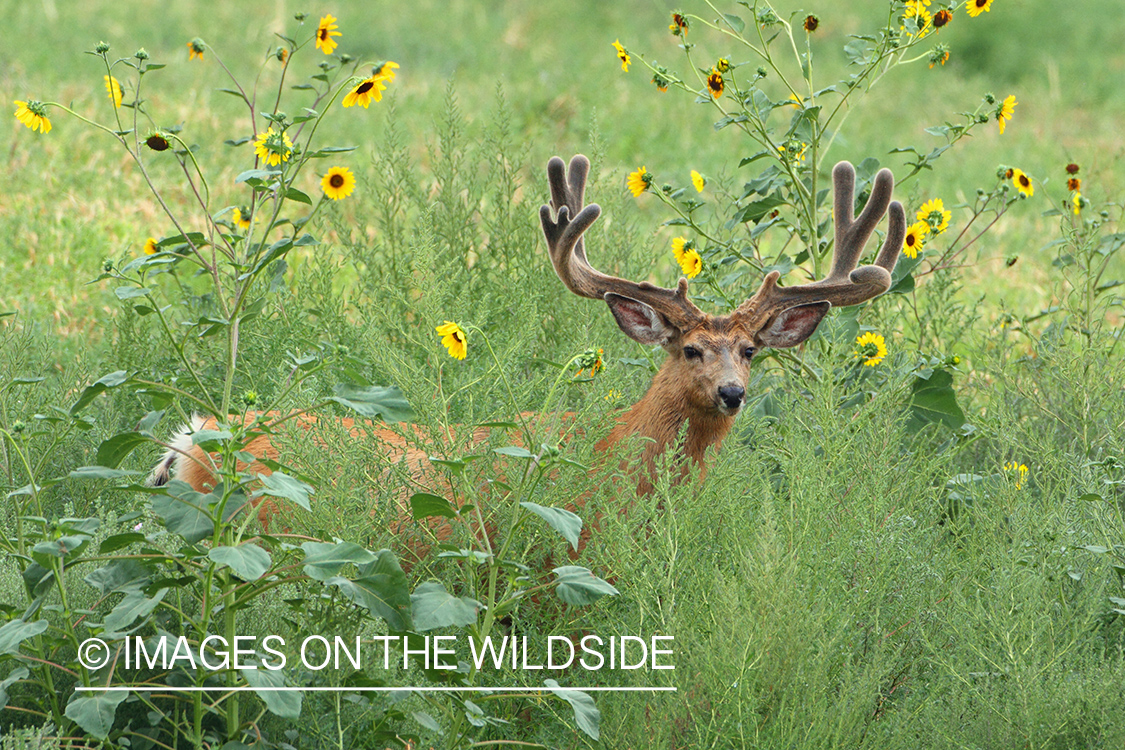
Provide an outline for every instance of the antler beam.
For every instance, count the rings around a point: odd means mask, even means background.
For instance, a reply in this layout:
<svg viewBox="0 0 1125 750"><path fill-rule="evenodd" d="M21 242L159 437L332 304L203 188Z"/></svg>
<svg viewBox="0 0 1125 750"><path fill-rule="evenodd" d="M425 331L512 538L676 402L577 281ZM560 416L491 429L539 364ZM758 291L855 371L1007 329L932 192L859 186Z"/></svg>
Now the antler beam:
<svg viewBox="0 0 1125 750"><path fill-rule="evenodd" d="M583 234L600 215L601 209L596 203L583 207L585 185L590 166L589 160L584 155L576 155L571 159L569 171L561 158L553 157L546 168L551 192L551 204L540 208L541 223L554 269L562 282L574 294L588 298L605 300L607 294L614 294L642 302L651 307L674 326L682 330L690 329L705 319L706 315L687 298L687 279L681 278L675 290L658 287L647 282L633 282L599 272L590 265L585 252Z"/></svg>

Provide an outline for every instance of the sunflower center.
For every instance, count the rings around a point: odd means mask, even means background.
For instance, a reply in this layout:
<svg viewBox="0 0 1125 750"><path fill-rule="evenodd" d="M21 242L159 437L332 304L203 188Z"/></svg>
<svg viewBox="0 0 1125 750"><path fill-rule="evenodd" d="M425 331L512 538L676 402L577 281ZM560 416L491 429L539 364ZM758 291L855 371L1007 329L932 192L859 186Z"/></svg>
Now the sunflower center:
<svg viewBox="0 0 1125 750"><path fill-rule="evenodd" d="M328 29L323 27L318 30L318 38L321 42L327 40L328 36Z"/></svg>
<svg viewBox="0 0 1125 750"><path fill-rule="evenodd" d="M331 175L329 179L329 183L331 187L336 188L340 188L344 185L345 181L343 175L337 173Z"/></svg>
<svg viewBox="0 0 1125 750"><path fill-rule="evenodd" d="M355 94L363 94L369 91L374 87L374 83L370 81L365 81L359 85L356 90Z"/></svg>
<svg viewBox="0 0 1125 750"><path fill-rule="evenodd" d="M908 247L912 247L917 244L917 236L911 233L907 235L906 240L906 244Z"/></svg>
<svg viewBox="0 0 1125 750"><path fill-rule="evenodd" d="M1027 188L1030 184L1029 178L1025 175L1020 175L1019 180L1020 185Z"/></svg>
<svg viewBox="0 0 1125 750"><path fill-rule="evenodd" d="M979 8L983 8L984 7L988 4L989 0L975 0L975 7Z"/></svg>

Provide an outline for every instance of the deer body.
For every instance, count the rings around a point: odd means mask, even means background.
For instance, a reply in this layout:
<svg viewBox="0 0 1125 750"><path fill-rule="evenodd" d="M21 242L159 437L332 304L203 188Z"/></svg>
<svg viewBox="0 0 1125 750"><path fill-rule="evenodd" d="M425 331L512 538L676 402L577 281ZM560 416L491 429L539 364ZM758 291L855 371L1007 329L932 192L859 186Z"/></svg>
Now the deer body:
<svg viewBox="0 0 1125 750"><path fill-rule="evenodd" d="M902 205L891 201L894 177L885 168L875 177L868 202L857 218L854 212L854 169L845 161L833 169L835 238L833 263L829 275L818 282L779 288L777 270L766 275L757 293L725 316L704 313L687 298L688 282L682 277L674 290L606 275L593 268L586 257L583 235L601 213L597 204L585 205L583 195L590 163L579 154L567 166L556 156L547 165L552 204L541 208L540 217L552 264L561 281L575 295L605 301L624 334L645 345L660 345L668 355L645 395L619 418L616 427L594 447L604 453L632 435L646 440L638 466L630 467L639 493L652 492L656 458L674 446L679 452L681 477L693 461L705 473L707 449L721 445L744 402L751 358L764 347L785 348L799 345L811 336L832 305L857 305L887 291L907 228ZM361 432L379 439L390 462L404 461L415 487L442 494L440 475L429 462L428 452L417 447L423 433L408 425L417 439L414 445L395 430L345 419L341 425L354 434ZM191 428L184 428L153 473L151 483L158 485L177 477L203 493L214 484L212 459L190 441ZM874 264L855 268L862 250L883 215L889 213L887 236ZM250 442L246 449L256 457L277 459L277 451L267 435ZM404 520L410 518L406 499L414 489L404 488L400 504ZM316 423L316 418L305 414L293 421L306 429ZM193 429L216 429L216 420L199 420ZM488 430L479 429L471 436L473 443L487 441ZM251 473L269 473L261 463L249 466ZM676 442L686 422L683 444Z"/></svg>

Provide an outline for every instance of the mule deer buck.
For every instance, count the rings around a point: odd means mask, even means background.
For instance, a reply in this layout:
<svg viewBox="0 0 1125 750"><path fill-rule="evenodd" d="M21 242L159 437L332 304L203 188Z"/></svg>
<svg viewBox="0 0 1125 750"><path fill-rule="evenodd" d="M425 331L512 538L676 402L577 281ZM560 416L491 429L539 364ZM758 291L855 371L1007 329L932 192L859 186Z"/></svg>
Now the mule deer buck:
<svg viewBox="0 0 1125 750"><path fill-rule="evenodd" d="M703 469L706 450L723 442L744 402L751 358L762 349L796 347L811 336L832 305L849 306L869 300L888 290L907 226L902 205L892 201L893 175L885 168L876 175L865 207L857 219L854 213L855 170L845 161L833 169L835 242L833 262L828 276L816 282L780 288L778 271L767 273L758 291L728 315L710 315L700 310L687 298L688 280L681 278L674 290L599 273L588 261L582 236L601 214L598 204L582 205L590 164L586 156L576 155L568 167L556 156L547 165L552 204L539 211L553 267L566 288L580 297L605 300L623 333L645 345L660 344L668 354L645 395L619 418L617 425L595 448L604 452L632 434L647 439L638 467L633 470L639 494L651 492L655 459L670 447L686 424L686 441L675 449ZM190 437L192 430L216 429L215 419L198 419L174 438L170 449L153 471L152 484L161 485L173 477L188 482L196 491L205 492L215 483L213 461ZM413 482L421 489L432 491L438 476L425 451L411 446L402 434L390 429L341 419L344 428L381 439L391 461L405 461ZM887 236L874 264L855 268L864 246L889 208ZM277 451L268 436L261 436L244 448L255 457L277 459ZM270 473L267 468L255 462L247 468L252 473ZM487 439L487 430L479 429L472 437L477 442ZM413 490L404 488L402 513L409 518L405 500ZM307 428L316 419L306 415L297 422Z"/></svg>

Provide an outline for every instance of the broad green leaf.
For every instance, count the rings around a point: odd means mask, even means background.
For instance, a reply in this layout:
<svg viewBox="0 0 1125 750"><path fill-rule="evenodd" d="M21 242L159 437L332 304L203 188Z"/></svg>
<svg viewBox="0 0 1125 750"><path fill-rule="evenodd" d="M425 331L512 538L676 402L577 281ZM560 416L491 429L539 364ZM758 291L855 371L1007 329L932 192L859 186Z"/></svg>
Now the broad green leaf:
<svg viewBox="0 0 1125 750"><path fill-rule="evenodd" d="M910 404L911 417L907 425L908 430L915 433L928 423L941 423L956 431L965 423L965 416L957 402L952 386L953 376L947 369L936 369L928 379L916 378L913 383Z"/></svg>
<svg viewBox="0 0 1125 750"><path fill-rule="evenodd" d="M745 22L741 17L733 14L728 14L724 13L723 17L734 31L740 35L745 30Z"/></svg>
<svg viewBox="0 0 1125 750"><path fill-rule="evenodd" d="M335 387L335 396L329 399L356 411L364 417L373 418L379 417L388 422L408 422L414 417L410 405L397 387L382 387L376 386L362 387L340 384Z"/></svg>
<svg viewBox="0 0 1125 750"><path fill-rule="evenodd" d="M455 597L446 590L442 583L434 580L418 585L411 597L415 630L422 632L442 627L465 627L476 623L478 613L485 607L482 603L467 597Z"/></svg>
<svg viewBox="0 0 1125 750"><path fill-rule="evenodd" d="M241 579L247 581L257 580L268 570L271 564L269 552L250 542L233 547L229 546L222 546L211 549L208 553L208 558L221 565L228 566Z"/></svg>
<svg viewBox="0 0 1125 750"><path fill-rule="evenodd" d="M128 690L113 690L109 691L90 693L75 691L65 709L65 715L77 724L87 733L100 740L105 740L113 727L116 708L128 695Z"/></svg>
<svg viewBox="0 0 1125 750"><path fill-rule="evenodd" d="M302 694L298 691L280 691L272 688L285 687L285 677L281 670L271 670L259 667L255 669L244 668L240 670L247 683L263 701L270 712L284 718L295 719L299 718L302 705Z"/></svg>
<svg viewBox="0 0 1125 750"><path fill-rule="evenodd" d="M285 197L290 200L312 206L312 200L307 194L295 188L290 187L286 190Z"/></svg>
<svg viewBox="0 0 1125 750"><path fill-rule="evenodd" d="M377 557L369 551L351 542L326 543L318 542L305 542L301 546L305 553L304 568L305 574L312 578L323 582L336 575L344 565L353 564L358 566L375 562Z"/></svg>
<svg viewBox="0 0 1125 750"><path fill-rule="evenodd" d="M591 697L585 692L574 690L561 690L558 682L553 679L547 679L543 681L555 696L569 703L573 710L576 723L581 730L595 741L599 740L600 722L600 713Z"/></svg>
<svg viewBox="0 0 1125 750"><path fill-rule="evenodd" d="M33 553L59 558L63 558L87 544L90 539L90 535L69 535L58 538L37 543L33 548Z"/></svg>
<svg viewBox="0 0 1125 750"><path fill-rule="evenodd" d="M309 497L316 491L309 485L300 481L281 471L274 471L271 475L257 474L258 478L263 486L252 494L254 498L266 495L290 500L306 510L311 510Z"/></svg>
<svg viewBox="0 0 1125 750"><path fill-rule="evenodd" d="M0 654L18 654L20 642L40 634L47 630L49 624L47 620L41 619L28 622L19 619L6 622L0 629Z"/></svg>
<svg viewBox="0 0 1125 750"><path fill-rule="evenodd" d="M105 391L119 386L128 381L127 371L119 370L104 376L85 388L82 393L69 410L69 416L75 416L100 394Z"/></svg>
<svg viewBox="0 0 1125 750"><path fill-rule="evenodd" d="M604 595L618 595L619 591L606 581L593 575L588 569L577 566L563 566L554 569L553 573L557 576L556 592L563 601L571 605L582 606L591 604Z"/></svg>
<svg viewBox="0 0 1125 750"><path fill-rule="evenodd" d="M147 597L139 590L129 592L124 597L105 618L103 625L107 632L114 633L122 631L129 627L139 618L145 618L154 610L170 589L162 588L152 598Z"/></svg>
<svg viewBox="0 0 1125 750"><path fill-rule="evenodd" d="M162 519L169 531L180 535L191 544L210 536L214 529L210 513L213 506L221 499L213 493L204 495L193 490L187 483L174 479L165 486L169 494L153 496L152 509L155 514Z"/></svg>
<svg viewBox="0 0 1125 750"><path fill-rule="evenodd" d="M100 444L97 451L96 461L99 466L116 469L124 459L137 447L147 442L151 442L151 438L138 432L124 432L107 439Z"/></svg>
<svg viewBox="0 0 1125 750"><path fill-rule="evenodd" d="M0 684L0 711L7 705L9 698L7 690L12 685L18 681L25 679L29 676L30 672L25 667L16 667Z"/></svg>
<svg viewBox="0 0 1125 750"><path fill-rule="evenodd" d="M436 516L452 518L457 517L457 512L450 502L444 498L428 493L415 493L410 499L412 514L415 520L419 520L423 518Z"/></svg>
<svg viewBox="0 0 1125 750"><path fill-rule="evenodd" d="M534 454L522 447L518 446L507 446L495 449L494 452L498 454L519 458L529 459L534 457Z"/></svg>
<svg viewBox="0 0 1125 750"><path fill-rule="evenodd" d="M411 598L407 579L395 555L390 550L384 549L375 553L376 558L374 562L359 567L360 576L352 580L338 575L324 581L325 585L334 585L355 604L364 608L372 615L383 618L391 630L404 631L412 628Z"/></svg>
<svg viewBox="0 0 1125 750"><path fill-rule="evenodd" d="M149 583L151 579L151 570L136 559L119 559L88 574L83 580L102 595L116 591L138 590Z"/></svg>
<svg viewBox="0 0 1125 750"><path fill-rule="evenodd" d="M541 518L552 528L565 538L577 552L579 539L583 523L581 518L567 509L542 506L525 500L520 505Z"/></svg>

